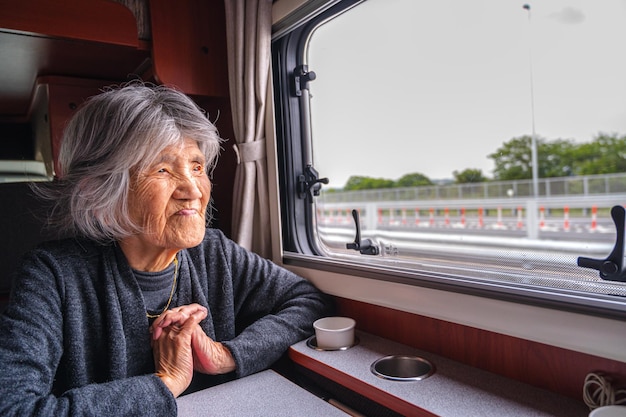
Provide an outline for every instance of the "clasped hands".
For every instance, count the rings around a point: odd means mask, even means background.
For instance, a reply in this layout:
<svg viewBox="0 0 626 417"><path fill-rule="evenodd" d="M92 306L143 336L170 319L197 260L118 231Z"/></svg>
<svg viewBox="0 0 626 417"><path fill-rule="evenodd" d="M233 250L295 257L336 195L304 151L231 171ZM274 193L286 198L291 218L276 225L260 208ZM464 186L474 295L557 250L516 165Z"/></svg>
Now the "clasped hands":
<svg viewBox="0 0 626 417"><path fill-rule="evenodd" d="M191 382L194 370L205 374L221 374L230 372L235 369L235 361L229 350L222 344L213 340L205 334L199 323L207 317L207 309L199 304L191 304L174 308L163 313L156 319L150 328L156 373L170 390L176 398L188 387Z"/></svg>

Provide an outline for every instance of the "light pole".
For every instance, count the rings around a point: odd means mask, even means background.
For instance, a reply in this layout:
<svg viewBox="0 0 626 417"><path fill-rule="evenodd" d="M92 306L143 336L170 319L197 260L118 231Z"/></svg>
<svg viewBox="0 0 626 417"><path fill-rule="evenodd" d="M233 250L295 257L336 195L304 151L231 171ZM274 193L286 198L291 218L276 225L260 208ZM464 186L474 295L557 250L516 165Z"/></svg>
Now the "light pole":
<svg viewBox="0 0 626 417"><path fill-rule="evenodd" d="M528 45L529 67L530 91L531 117L532 126L531 147L531 165L532 175L533 199L528 199L527 216L528 216L527 223L528 237L534 239L538 238L538 231L536 218L537 200L539 195L538 174L537 137L535 127L534 92L532 56L531 15L531 8L529 4L524 4L522 8L528 11Z"/></svg>
<svg viewBox="0 0 626 417"><path fill-rule="evenodd" d="M530 92L531 116L532 127L531 148L531 162L532 174L533 194L536 199L538 196L538 166L537 143L537 139L535 127L534 93L533 67L532 62L532 51L531 44L532 46L531 27L531 8L529 4L524 4L523 7L528 13L528 21L529 27L528 44L529 66Z"/></svg>

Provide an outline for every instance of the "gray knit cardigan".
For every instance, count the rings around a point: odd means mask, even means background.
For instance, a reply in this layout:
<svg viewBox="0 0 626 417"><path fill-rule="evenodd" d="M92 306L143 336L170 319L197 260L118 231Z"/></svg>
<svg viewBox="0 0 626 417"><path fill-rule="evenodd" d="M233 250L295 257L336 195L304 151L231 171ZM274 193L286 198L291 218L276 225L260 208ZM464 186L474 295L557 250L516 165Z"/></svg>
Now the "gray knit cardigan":
<svg viewBox="0 0 626 417"><path fill-rule="evenodd" d="M10 303L0 320L0 416L176 416L176 400L156 375L150 343L149 325L141 292L128 263L117 245L101 245L85 240L70 239L45 244L28 254L18 275ZM222 341L233 354L237 365L233 378L247 375L266 368L279 358L288 346L312 334L312 321L330 313L328 300L307 281L240 247L216 230L208 228L204 241L197 247L180 252L179 282L171 306L198 303L209 308L209 315L200 325L213 340ZM224 379L195 374L195 385L208 386Z"/></svg>

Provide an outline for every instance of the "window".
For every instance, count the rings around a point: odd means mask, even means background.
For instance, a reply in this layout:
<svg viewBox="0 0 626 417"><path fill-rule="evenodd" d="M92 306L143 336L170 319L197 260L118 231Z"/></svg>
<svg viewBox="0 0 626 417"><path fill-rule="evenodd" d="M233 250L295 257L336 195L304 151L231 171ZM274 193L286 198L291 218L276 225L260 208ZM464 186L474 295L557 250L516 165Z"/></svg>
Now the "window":
<svg viewBox="0 0 626 417"><path fill-rule="evenodd" d="M359 274L414 284L617 316L623 314L626 286L615 273L602 280L597 270L576 265L581 257L597 267L614 251L617 232L610 209L626 205L626 82L621 51L626 10L622 2L567 2L552 0L535 5L515 4L493 0L477 1L368 0L341 2L311 18L278 31L273 45L281 180L282 200L286 257L298 262L316 262L319 268L357 269ZM355 240L356 230L352 210L359 212L360 237L376 246L378 254L364 254L345 246ZM322 186L318 179L328 177L329 183Z"/></svg>

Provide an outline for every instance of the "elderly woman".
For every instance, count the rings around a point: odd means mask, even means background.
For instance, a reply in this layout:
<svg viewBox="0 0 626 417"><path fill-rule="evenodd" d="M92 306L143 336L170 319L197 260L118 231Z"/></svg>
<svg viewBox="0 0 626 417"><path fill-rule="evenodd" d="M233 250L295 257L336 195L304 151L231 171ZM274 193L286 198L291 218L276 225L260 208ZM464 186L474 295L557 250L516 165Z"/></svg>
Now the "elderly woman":
<svg viewBox="0 0 626 417"><path fill-rule="evenodd" d="M71 238L43 244L26 256L14 287L11 302L0 321L0 416L55 416L78 415L144 416L176 416L176 397L186 390L201 388L268 368L289 346L311 334L313 320L329 312L326 298L306 281L228 240L220 231L208 228L211 185L209 178L221 145L215 128L189 98L173 89L133 84L96 95L80 108L67 127L60 154L61 175L54 187L41 188L40 193L53 203L50 222Z"/></svg>

